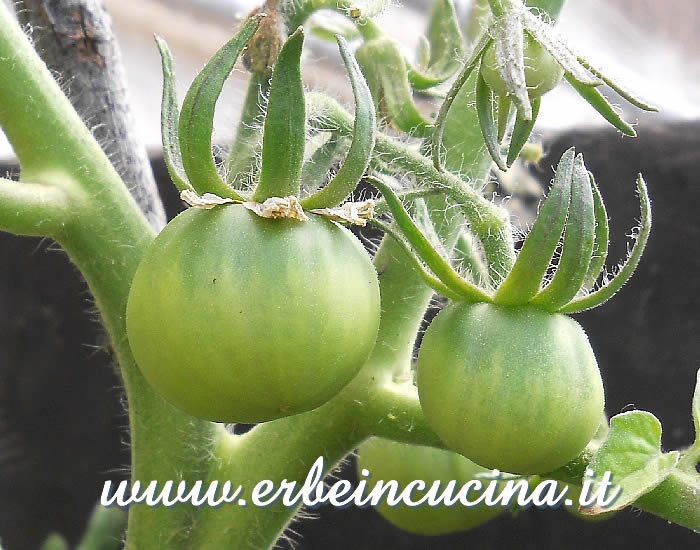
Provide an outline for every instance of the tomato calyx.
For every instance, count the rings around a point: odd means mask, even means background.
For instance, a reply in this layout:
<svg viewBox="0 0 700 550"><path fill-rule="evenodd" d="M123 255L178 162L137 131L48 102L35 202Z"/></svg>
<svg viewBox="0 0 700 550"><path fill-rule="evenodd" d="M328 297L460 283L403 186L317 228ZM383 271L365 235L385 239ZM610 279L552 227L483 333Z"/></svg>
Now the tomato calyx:
<svg viewBox="0 0 700 550"><path fill-rule="evenodd" d="M190 190L183 190L180 195L181 199L193 208L209 209L228 204L239 204L262 218L279 219L293 219L301 222L310 220L306 212L317 215L336 222L355 225L364 227L368 220L373 220L376 202L372 199L356 202L345 202L339 207L333 208L311 209L305 212L298 198L292 195L285 197L270 197L261 203L253 201L244 201L221 197L211 193L206 193L201 196Z"/></svg>
<svg viewBox="0 0 700 550"><path fill-rule="evenodd" d="M474 71L478 69L481 94L477 88L477 107L483 136L493 160L501 171L508 170L520 153L531 133L539 110L540 97L555 86L564 77L579 95L611 124L625 135L636 137L636 131L624 121L598 89L604 83L631 104L646 111L657 111L656 107L639 98L574 50L556 31L551 23L518 1L491 3L495 16L493 22L480 38L441 106L433 131L432 156L436 168L442 169L442 137L448 113L457 95ZM511 120L511 102L515 107L517 113L507 150L507 159L501 155L501 143ZM498 101L497 124L494 117L494 97L508 101Z"/></svg>
<svg viewBox="0 0 700 550"><path fill-rule="evenodd" d="M463 277L435 248L412 219L399 198L389 185L376 178L367 179L380 190L402 235L391 234L405 244L406 248L414 253L417 266L424 271L424 280L437 292L457 301L492 303L507 306L530 306L552 313L574 313L596 307L611 298L630 278L639 262L651 230L651 215L649 198L643 178L639 175L637 185L641 208L641 222L634 245L626 261L614 276L597 289L590 290L603 272L608 248L608 221L604 204L594 180L585 167L582 156L570 148L562 157L556 170L554 183L512 267L495 289L479 284ZM556 267L551 274L551 266L561 242L561 250ZM391 231L386 225L381 225L382 230Z"/></svg>

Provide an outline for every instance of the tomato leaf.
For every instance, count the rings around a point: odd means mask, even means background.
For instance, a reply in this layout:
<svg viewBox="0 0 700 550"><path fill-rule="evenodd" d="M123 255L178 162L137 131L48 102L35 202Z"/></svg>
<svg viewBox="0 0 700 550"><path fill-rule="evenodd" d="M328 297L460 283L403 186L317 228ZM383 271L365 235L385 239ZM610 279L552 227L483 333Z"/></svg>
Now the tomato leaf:
<svg viewBox="0 0 700 550"><path fill-rule="evenodd" d="M641 258L651 230L652 219L650 202L645 182L640 174L637 180L637 185L641 208L641 220L635 243L627 259L616 275L603 286L587 295L573 300L558 311L562 313L576 313L597 307L609 299L620 290L633 274Z"/></svg>
<svg viewBox="0 0 700 550"><path fill-rule="evenodd" d="M594 246L588 272L582 288L590 290L594 285L604 267L607 258L609 243L609 229L607 213L602 197L596 183L593 175L589 173L590 180L592 188L594 204L594 213L596 224L594 240Z"/></svg>
<svg viewBox="0 0 700 550"><path fill-rule="evenodd" d="M465 301L480 302L490 302L491 298L487 293L475 285L463 279L445 259L440 255L411 218L397 195L386 183L375 177L368 177L367 181L377 188L382 194L393 216L396 224L420 258L451 291Z"/></svg>
<svg viewBox="0 0 700 550"><path fill-rule="evenodd" d="M532 100L532 118L528 121L523 119L518 112L515 124L511 138L506 161L507 166L511 167L520 154L524 146L527 142L531 134L537 119L539 113L541 102L541 98L539 97ZM499 123L500 121L500 111L499 113Z"/></svg>
<svg viewBox="0 0 700 550"><path fill-rule="evenodd" d="M235 36L215 54L194 80L184 100L179 121L179 140L184 169L195 190L201 194L208 192L224 197L242 200L241 196L223 180L218 171L212 153L212 135L215 106L225 82L232 71L239 56L256 31L263 16L259 15L249 19Z"/></svg>
<svg viewBox="0 0 700 550"><path fill-rule="evenodd" d="M499 96L497 109L498 115L498 125L497 140L500 144L504 139L507 128L511 119L511 111L512 101L509 96Z"/></svg>
<svg viewBox="0 0 700 550"><path fill-rule="evenodd" d="M493 93L486 83L481 73L477 76L476 95L476 106L478 114L479 122L485 144L492 158L500 170L507 171L508 167L501 155L500 146L497 137L497 132L494 124L493 105Z"/></svg>
<svg viewBox="0 0 700 550"><path fill-rule="evenodd" d="M679 454L676 450L665 454L660 450L661 440L661 424L655 416L645 411L631 411L614 416L610 422L611 429L606 440L593 458L589 466L595 476L593 491L600 488L605 472L611 472L613 485L620 488L617 498L608 506L603 507L597 503L589 507L580 508L583 514L594 515L624 508L662 483L675 467L679 459Z"/></svg>
<svg viewBox="0 0 700 550"><path fill-rule="evenodd" d="M564 228L571 193L574 159L574 149L572 148L564 153L557 167L553 185L549 195L542 206L536 220L525 241L513 267L498 289L494 297L496 303L511 305L521 305L527 303L537 294L548 269Z"/></svg>
<svg viewBox="0 0 700 550"><path fill-rule="evenodd" d="M526 0L526 6L531 10L540 10L546 13L548 17L555 21L557 20L565 0Z"/></svg>
<svg viewBox="0 0 700 550"><path fill-rule="evenodd" d="M573 170L571 196L568 219L566 223L562 252L557 269L550 283L534 297L532 303L545 310L553 312L569 302L579 291L585 280L592 257L595 229L594 202L589 175L584 165L582 157L579 153L575 160Z"/></svg>
<svg viewBox="0 0 700 550"><path fill-rule="evenodd" d="M460 28L453 1L449 0L435 0L432 7L427 32L427 46L422 48L423 57L428 52L428 59L419 67L409 67L409 80L414 89L426 89L442 83L455 73L460 68L460 60L464 55L464 40Z"/></svg>
<svg viewBox="0 0 700 550"><path fill-rule="evenodd" d="M338 36L338 43L342 57L348 71L355 99L355 116L352 142L345 162L333 179L317 193L302 201L302 206L307 209L330 208L342 203L352 192L358 184L368 166L374 145L376 128L376 119L374 106L369 88L355 59L350 51L347 43L342 37Z"/></svg>
<svg viewBox="0 0 700 550"><path fill-rule="evenodd" d="M597 88L583 85L578 82L567 72L565 78L580 96L584 99L602 116L616 128L624 134L630 137L637 137L636 131L625 121L620 116Z"/></svg>
<svg viewBox="0 0 700 550"><path fill-rule="evenodd" d="M433 164L437 170L442 171L441 150L446 121L451 107L458 95L460 91L467 81L478 64L486 48L490 45L493 40L488 32L484 32L478 40L469 58L466 62L462 70L448 92L439 110L435 123L431 142Z"/></svg>
<svg viewBox="0 0 700 550"><path fill-rule="evenodd" d="M163 79L163 88L161 110L161 134L165 163L171 179L179 191L188 190L195 191L190 183L184 170L178 137L178 126L179 116L175 84L174 61L171 53L165 41L155 34L155 40L161 56Z"/></svg>
<svg viewBox="0 0 700 550"><path fill-rule="evenodd" d="M397 128L409 134L422 137L427 135L432 127L431 123L424 118L413 99L413 93L409 82L408 69L403 55L398 44L391 39L384 37L368 40L355 53L356 58L369 85L375 105Z"/></svg>
<svg viewBox="0 0 700 550"><path fill-rule="evenodd" d="M304 90L301 74L300 60L304 41L303 27L299 27L287 40L280 51L271 80L270 92L264 126L260 180L253 195L254 201L261 202L273 196L299 195L306 137L306 112Z"/></svg>

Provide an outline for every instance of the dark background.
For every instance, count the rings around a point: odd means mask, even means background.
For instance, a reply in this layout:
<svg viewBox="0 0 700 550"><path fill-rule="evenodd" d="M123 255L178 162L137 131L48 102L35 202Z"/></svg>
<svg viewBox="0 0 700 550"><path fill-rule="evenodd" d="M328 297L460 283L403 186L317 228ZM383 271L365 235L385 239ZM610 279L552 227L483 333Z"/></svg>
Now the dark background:
<svg viewBox="0 0 700 550"><path fill-rule="evenodd" d="M51 241L0 234L0 466L0 538L6 550L34 550L49 531L59 531L75 543L106 479L118 479L127 475L129 458L121 389L85 286L65 255ZM608 414L636 408L652 411L663 423L665 449L678 448L693 442L693 427L690 410L695 374L700 365L700 223L697 210L700 203L700 123L655 122L651 119L642 122L638 140L627 139L608 129L562 134L547 141L548 155L533 172L546 183L561 153L572 144L584 154L587 167L595 174L611 219L611 245L608 267L626 255L629 231L640 217L634 178L642 171L649 186L654 218L651 240L637 273L619 295L599 309L576 316L591 338L605 382ZM292 536L301 550L328 548L404 549L497 548L511 547L540 549L579 548L700 548L700 536L651 515L628 509L601 523L584 522L561 510L526 511L515 517L503 516L472 531L451 536L427 538L409 535L389 525L372 510L326 508L316 513L321 519L296 522ZM182 208L159 159L153 164L170 217ZM353 464L348 460L340 476L354 478Z"/></svg>

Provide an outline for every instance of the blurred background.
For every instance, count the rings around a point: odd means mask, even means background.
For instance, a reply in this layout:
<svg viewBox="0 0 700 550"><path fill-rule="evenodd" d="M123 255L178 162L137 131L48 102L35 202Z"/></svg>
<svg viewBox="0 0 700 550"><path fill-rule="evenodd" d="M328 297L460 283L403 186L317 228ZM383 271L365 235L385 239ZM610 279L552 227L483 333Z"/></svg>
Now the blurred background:
<svg viewBox="0 0 700 550"><path fill-rule="evenodd" d="M625 113L627 120L638 123L639 139L624 138L564 84L546 96L536 129L547 155L537 166L515 172L509 188L533 208L550 178L559 155L572 144L585 155L588 168L595 173L611 215L611 265L626 254L629 233L639 215L634 189L636 173L643 172L649 185L655 215L654 230L640 268L618 297L601 308L577 317L592 340L605 382L609 415L633 408L653 411L664 424L664 448L678 448L693 441L690 401L700 357L700 224L698 216L700 151L700 5L694 0L569 0L560 18L560 30L584 53L660 109L660 114ZM0 233L0 414L0 537L6 550L34 550L49 531L59 531L75 544L105 479L117 480L128 474L128 453L121 391L83 283L63 253L47 240L22 238ZM387 524L373 510L343 509L323 509L314 513L322 519L299 521L290 535L298 549L345 548L433 550L470 547L480 549L699 548L699 535L629 508L605 522L585 523L564 511L536 510L495 520L475 530L453 536L429 538L408 535ZM174 53L180 99L204 62L229 38L244 15L258 5L254 2L215 0L105 0L120 44L139 131L148 148L161 193L171 218L182 208L163 168L159 127L161 71L152 33L164 36ZM306 83L349 103L352 97L334 46L311 37L305 51ZM429 1L408 0L379 16L382 27L402 44L410 59L425 27ZM231 143L248 75L241 69L234 72L217 107L215 138L219 144ZM0 134L0 173L16 170L11 150ZM457 11L465 23L471 10L471 1L457 0ZM337 475L353 479L352 460Z"/></svg>

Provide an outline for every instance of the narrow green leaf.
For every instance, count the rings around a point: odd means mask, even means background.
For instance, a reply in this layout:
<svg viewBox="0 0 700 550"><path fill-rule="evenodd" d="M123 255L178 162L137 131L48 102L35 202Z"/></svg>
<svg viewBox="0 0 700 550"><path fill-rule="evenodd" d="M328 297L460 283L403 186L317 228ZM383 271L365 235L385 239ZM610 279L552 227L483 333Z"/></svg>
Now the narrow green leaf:
<svg viewBox="0 0 700 550"><path fill-rule="evenodd" d="M696 383L692 403L692 414L695 432L695 439L693 444L687 449L683 453L678 465L678 468L687 472L694 476L698 473L697 467L700 462L700 368L696 375Z"/></svg>
<svg viewBox="0 0 700 550"><path fill-rule="evenodd" d="M428 241L412 219L395 193L387 184L375 177L370 177L366 179L381 192L393 216L395 222L407 240L422 260L453 293L460 296L462 300L474 302L490 302L491 298L486 292L473 284L463 279L441 255L437 253L432 244Z"/></svg>
<svg viewBox="0 0 700 550"><path fill-rule="evenodd" d="M401 194L397 194L398 197L402 202L407 203L413 202L417 199L441 194L445 191L433 188L426 189L422 189L413 191L409 191ZM375 213L375 217L380 217L390 211L385 199L381 198L376 202L374 211Z"/></svg>
<svg viewBox="0 0 700 550"><path fill-rule="evenodd" d="M171 179L179 191L188 190L195 191L188 179L182 164L182 158L178 138L178 128L179 116L175 84L174 61L171 53L165 41L159 35L154 36L161 57L163 80L163 88L161 110L161 133L164 157L165 163Z"/></svg>
<svg viewBox="0 0 700 550"><path fill-rule="evenodd" d="M376 219L370 219L370 223L394 239L400 246L409 258L414 269L428 286L441 295L454 300L461 300L462 298L460 294L454 292L432 274L428 270L398 232L391 226Z"/></svg>
<svg viewBox="0 0 700 550"><path fill-rule="evenodd" d="M512 133L506 161L507 166L511 167L519 155L531 135L539 113L541 102L541 98L532 99L532 116L531 120L527 121L522 118L518 112L515 125Z"/></svg>
<svg viewBox="0 0 700 550"><path fill-rule="evenodd" d="M627 101L631 104L645 111L658 112L658 108L635 96L634 94L612 79L608 77L582 57L578 56L578 61L590 72L601 80Z"/></svg>
<svg viewBox="0 0 700 550"><path fill-rule="evenodd" d="M541 18L526 10L523 10L523 25L526 31L543 47L547 50L562 67L567 74L581 85L590 86L598 86L602 84L601 80L580 63L577 57L568 46L553 26L545 22Z"/></svg>
<svg viewBox="0 0 700 550"><path fill-rule="evenodd" d="M490 45L493 40L488 32L484 32L479 39L460 73L450 89L439 110L434 126L431 145L432 149L431 154L435 168L440 171L442 171L441 151L445 125L449 111L457 96L461 89L467 81L478 64L486 48Z"/></svg>
<svg viewBox="0 0 700 550"><path fill-rule="evenodd" d="M241 196L225 183L218 171L212 153L212 135L215 106L225 82L232 71L240 54L257 30L263 16L259 15L249 19L235 36L216 53L194 80L184 100L179 121L179 139L183 165L190 182L196 191L201 194L208 192L224 197L242 200Z"/></svg>
<svg viewBox="0 0 700 550"><path fill-rule="evenodd" d="M499 96L497 102L498 103L497 107L498 117L497 140L499 144L503 141L508 126L510 122L512 101L509 96ZM533 118L537 118L535 114Z"/></svg>
<svg viewBox="0 0 700 550"><path fill-rule="evenodd" d="M262 151L262 163L259 183L255 190L253 197L255 201L261 202L273 196L281 197L299 194L306 136L306 112L304 91L300 63L304 40L303 28L299 27L288 39L282 47L273 71L264 127Z"/></svg>
<svg viewBox="0 0 700 550"><path fill-rule="evenodd" d="M581 97L582 97L600 114L609 122L624 134L630 137L637 137L636 131L627 123L623 120L597 88L583 85L578 82L567 72L565 78Z"/></svg>
<svg viewBox="0 0 700 550"><path fill-rule="evenodd" d="M476 98L476 106L480 125L485 144L493 160L501 171L507 171L508 167L501 155L500 146L497 137L497 132L494 124L493 107L493 94L480 73L477 75Z"/></svg>
<svg viewBox="0 0 700 550"><path fill-rule="evenodd" d="M700 445L700 370L698 370L696 379L696 383L692 405L692 412L694 423L696 439L696 444Z"/></svg>
<svg viewBox="0 0 700 550"><path fill-rule="evenodd" d="M355 53L356 58L368 83L371 90L374 103L379 111L391 121L397 128L406 133L420 137L426 137L432 129L432 124L423 117L413 98L413 94L409 81L409 72L403 55L398 44L393 40L386 37L380 37L365 42Z"/></svg>
<svg viewBox="0 0 700 550"><path fill-rule="evenodd" d="M649 237L652 221L650 201L645 183L640 173L637 180L637 187L640 199L641 211L641 224L633 247L626 261L615 276L605 285L585 296L573 300L558 311L562 313L575 313L594 308L604 303L617 293L633 274L640 260Z"/></svg>
<svg viewBox="0 0 700 550"><path fill-rule="evenodd" d="M525 241L513 267L497 290L494 299L495 303L510 305L520 305L528 303L538 292L549 267L564 228L570 198L574 163L574 149L572 148L564 153L557 167L553 185L549 195L542 206L536 220Z"/></svg>
<svg viewBox="0 0 700 550"><path fill-rule="evenodd" d="M548 311L554 312L574 298L584 283L592 257L595 229L594 200L590 180L581 155L578 155L574 162L570 205L568 219L566 223L561 257L556 271L550 283L534 297L530 303Z"/></svg>
<svg viewBox="0 0 700 550"><path fill-rule="evenodd" d="M614 416L610 422L610 431L606 440L593 458L589 466L595 476L595 481L592 485L593 492L600 488L605 471L611 473L613 487L619 487L618 496L608 507L602 507L596 504L591 507L580 509L583 514L594 515L624 508L662 483L673 470L679 459L679 453L675 451L665 454L661 452L661 424L653 414L643 411L631 411Z"/></svg>
<svg viewBox="0 0 700 550"><path fill-rule="evenodd" d="M338 43L343 60L347 68L355 99L355 117L352 143L345 162L333 179L324 187L315 194L302 201L302 206L306 209L331 208L341 203L351 194L358 184L368 166L374 145L376 128L376 119L374 106L369 88L355 59L350 51L347 43L342 37L338 36Z"/></svg>
<svg viewBox="0 0 700 550"><path fill-rule="evenodd" d="M594 213L596 224L593 252L587 275L583 285L584 289L589 290L593 287L605 265L607 257L609 244L609 227L607 213L602 197L592 174L589 173L590 180L592 188L594 203Z"/></svg>
<svg viewBox="0 0 700 550"><path fill-rule="evenodd" d="M69 550L70 546L66 539L61 535L57 533L50 533L46 538L41 545L40 550Z"/></svg>
<svg viewBox="0 0 700 550"><path fill-rule="evenodd" d="M460 67L460 60L464 55L464 39L461 32L458 18L456 14L453 0L435 0L432 7L427 32L428 48L423 47L423 51L429 51L429 61L419 69L412 67L409 71L409 77L412 87L416 89L426 89L437 85L443 82L453 75Z"/></svg>
<svg viewBox="0 0 700 550"><path fill-rule="evenodd" d="M499 19L496 29L495 44L495 51L498 62L498 69L519 114L523 119L528 121L533 118L532 107L529 96L525 74L524 45L524 31L521 14L521 10L511 10L503 17Z"/></svg>

